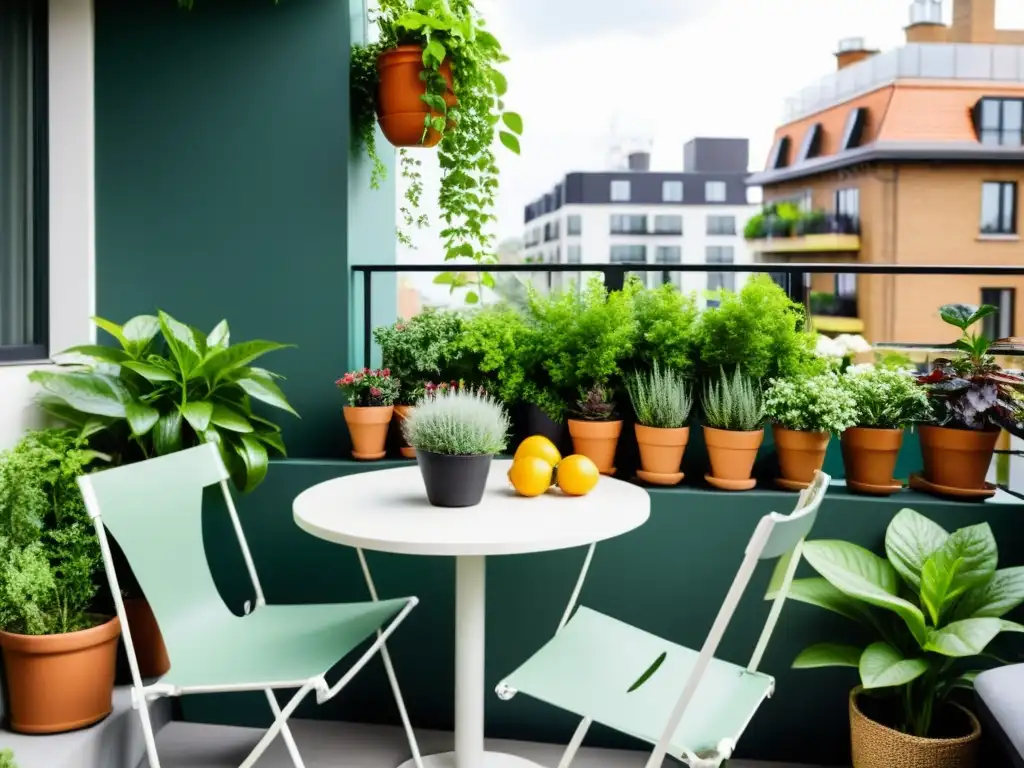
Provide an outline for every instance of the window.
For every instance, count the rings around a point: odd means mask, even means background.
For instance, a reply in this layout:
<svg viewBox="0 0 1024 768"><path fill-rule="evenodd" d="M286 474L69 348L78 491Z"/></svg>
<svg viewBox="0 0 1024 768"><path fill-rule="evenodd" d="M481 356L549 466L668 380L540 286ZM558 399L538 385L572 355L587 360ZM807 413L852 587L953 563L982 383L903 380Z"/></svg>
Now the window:
<svg viewBox="0 0 1024 768"><path fill-rule="evenodd" d="M835 277L835 293L842 298L855 298L857 294L857 275L853 273L837 274Z"/></svg>
<svg viewBox="0 0 1024 768"><path fill-rule="evenodd" d="M683 202L683 181L671 180L662 182L662 202Z"/></svg>
<svg viewBox="0 0 1024 768"><path fill-rule="evenodd" d="M567 263L581 263L581 246L577 244L571 244L567 246L567 257L566 259Z"/></svg>
<svg viewBox="0 0 1024 768"><path fill-rule="evenodd" d="M646 263L646 246L642 245L612 245L610 251L610 261L613 263Z"/></svg>
<svg viewBox="0 0 1024 768"><path fill-rule="evenodd" d="M706 262L710 264L732 264L734 260L734 248L730 246L706 246ZM735 290L735 273L727 272L708 272L707 283L708 290Z"/></svg>
<svg viewBox="0 0 1024 768"><path fill-rule="evenodd" d="M796 162L802 163L819 155L821 143L821 127L820 123L814 123L808 130L801 145Z"/></svg>
<svg viewBox="0 0 1024 768"><path fill-rule="evenodd" d="M568 216L566 221L567 225L566 230L567 235L580 235L582 227L581 216L573 214Z"/></svg>
<svg viewBox="0 0 1024 768"><path fill-rule="evenodd" d="M769 160L768 167L769 171L783 168L789 165L789 159L791 144L791 139L787 136L782 136L776 143L772 149Z"/></svg>
<svg viewBox="0 0 1024 768"><path fill-rule="evenodd" d="M707 181L705 184L705 198L706 202L725 202L727 197L727 187L725 181Z"/></svg>
<svg viewBox="0 0 1024 768"><path fill-rule="evenodd" d="M837 189L834 194L834 211L837 217L845 217L850 223L855 224L859 221L859 189L855 188Z"/></svg>
<svg viewBox="0 0 1024 768"><path fill-rule="evenodd" d="M631 198L631 184L629 180L612 180L610 184L610 199L614 202L628 202Z"/></svg>
<svg viewBox="0 0 1024 768"><path fill-rule="evenodd" d="M846 121L840 143L840 151L843 151L856 148L860 146L863 136L867 118L867 109L863 107L859 107L852 110L849 114Z"/></svg>
<svg viewBox="0 0 1024 768"><path fill-rule="evenodd" d="M735 216L723 216L709 215L706 221L706 235L736 235L736 221Z"/></svg>
<svg viewBox="0 0 1024 768"><path fill-rule="evenodd" d="M987 145L1013 146L1018 147L1024 145L1024 99L993 98L987 97L980 100L971 111L976 132L981 143Z"/></svg>
<svg viewBox="0 0 1024 768"><path fill-rule="evenodd" d="M647 234L647 217L644 215L621 215L617 214L610 217L610 232L613 234Z"/></svg>
<svg viewBox="0 0 1024 768"><path fill-rule="evenodd" d="M679 264L682 260L682 252L680 246L657 246L655 259L656 263L665 264Z"/></svg>
<svg viewBox="0 0 1024 768"><path fill-rule="evenodd" d="M1017 182L983 182L982 190L980 231L984 234L994 234L1011 235L1017 233Z"/></svg>
<svg viewBox="0 0 1024 768"><path fill-rule="evenodd" d="M981 303L996 306L998 311L988 316L983 319L983 333L990 340L997 340L1014 336L1015 290L1006 288L982 288L981 293Z"/></svg>
<svg viewBox="0 0 1024 768"><path fill-rule="evenodd" d="M666 234L683 235L683 219L681 215L656 215L654 218L654 232L658 234Z"/></svg>
<svg viewBox="0 0 1024 768"><path fill-rule="evenodd" d="M47 353L45 256L47 239L46 200L45 137L38 128L46 125L46 84L43 80L46 31L39 8L42 4L1 2L0 7L0 164L0 324L0 361L44 359Z"/></svg>

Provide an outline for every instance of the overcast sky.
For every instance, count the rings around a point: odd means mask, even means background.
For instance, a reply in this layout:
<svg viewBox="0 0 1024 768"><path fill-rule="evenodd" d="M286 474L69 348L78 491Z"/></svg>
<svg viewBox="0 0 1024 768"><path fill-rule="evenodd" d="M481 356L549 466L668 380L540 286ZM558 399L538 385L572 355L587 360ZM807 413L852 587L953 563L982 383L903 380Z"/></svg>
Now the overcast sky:
<svg viewBox="0 0 1024 768"><path fill-rule="evenodd" d="M504 68L509 81L508 107L522 113L525 125L520 158L499 147L500 185L498 239L522 235L524 205L549 189L568 171L604 169L613 137L645 137L653 142L653 170L681 169L684 141L696 135L750 138L752 167L762 166L781 116L784 99L835 69L834 51L841 37L864 37L869 47L886 50L903 44L910 0L559 0L477 0L512 60ZM399 250L399 262L440 261L444 255L434 230L419 231L416 251ZM998 27L1024 29L1024 0L998 0ZM430 154L424 153L425 206L436 200L436 170ZM947 0L945 10L948 21L952 3Z"/></svg>

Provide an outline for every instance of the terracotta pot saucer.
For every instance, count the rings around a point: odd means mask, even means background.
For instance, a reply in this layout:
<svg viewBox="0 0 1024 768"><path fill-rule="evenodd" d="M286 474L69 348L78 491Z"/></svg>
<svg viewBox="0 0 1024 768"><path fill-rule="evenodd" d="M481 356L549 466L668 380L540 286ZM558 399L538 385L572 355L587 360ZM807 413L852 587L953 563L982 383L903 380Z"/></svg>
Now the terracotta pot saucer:
<svg viewBox="0 0 1024 768"><path fill-rule="evenodd" d="M804 490L810 486L810 482L797 481L779 477L774 480L774 484L779 488L783 490L796 492L799 491Z"/></svg>
<svg viewBox="0 0 1024 768"><path fill-rule="evenodd" d="M855 492L860 494L878 496L888 496L899 492L904 488L903 484L894 480L891 484L880 485L854 481L847 478L845 482L846 486Z"/></svg>
<svg viewBox="0 0 1024 768"><path fill-rule="evenodd" d="M384 458L386 454L386 451L375 452L371 453L361 453L353 450L352 455L354 459L367 461L372 460L378 460Z"/></svg>
<svg viewBox="0 0 1024 768"><path fill-rule="evenodd" d="M752 489L756 486L756 479L752 478L741 480L722 479L716 478L709 474L705 474L704 479L713 487L721 490L732 491L744 491Z"/></svg>
<svg viewBox="0 0 1024 768"><path fill-rule="evenodd" d="M658 473L641 470L637 470L637 478L643 482L654 485L665 486L672 486L676 485L683 480L685 476L683 472L671 473Z"/></svg>
<svg viewBox="0 0 1024 768"><path fill-rule="evenodd" d="M612 467L606 471L601 471L600 474L606 476L615 476L617 469L616 467Z"/></svg>
<svg viewBox="0 0 1024 768"><path fill-rule="evenodd" d="M910 476L909 483L911 489L935 495L966 500L983 500L993 497L997 490L997 486L986 481L984 489L975 489L957 488L938 484L928 480L920 473L915 473Z"/></svg>

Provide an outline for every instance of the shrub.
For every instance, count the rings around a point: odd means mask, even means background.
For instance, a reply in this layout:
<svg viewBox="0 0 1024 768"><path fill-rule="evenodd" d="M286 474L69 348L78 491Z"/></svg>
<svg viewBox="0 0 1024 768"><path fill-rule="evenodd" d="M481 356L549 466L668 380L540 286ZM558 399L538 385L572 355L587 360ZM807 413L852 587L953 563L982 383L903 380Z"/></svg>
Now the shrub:
<svg viewBox="0 0 1024 768"><path fill-rule="evenodd" d="M902 429L914 422L928 421L932 414L927 395L909 372L890 368L872 367L861 368L853 367L846 371L841 380L844 388L851 396L855 404L855 417L854 426L871 428Z"/></svg>
<svg viewBox="0 0 1024 768"><path fill-rule="evenodd" d="M507 305L495 305L475 311L464 321L461 334L451 344L450 357L456 361L455 370L460 377L481 385L509 406L521 400L527 377L527 366L531 363L536 345L534 338L535 332L522 313Z"/></svg>
<svg viewBox="0 0 1024 768"><path fill-rule="evenodd" d="M856 422L856 404L852 396L843 386L837 373L831 372L792 379L773 379L764 394L764 406L766 415L781 426L792 430L822 432L838 434Z"/></svg>
<svg viewBox="0 0 1024 768"><path fill-rule="evenodd" d="M760 428L764 417L763 398L759 381L746 375L741 366L737 365L731 377L721 368L717 378L706 383L702 398L702 405L707 426L714 428L733 431L752 431Z"/></svg>
<svg viewBox="0 0 1024 768"><path fill-rule="evenodd" d="M473 391L456 388L423 397L403 424L403 432L408 443L416 449L445 455L480 455L500 453L506 446L510 425L508 416L502 405L488 395Z"/></svg>
<svg viewBox="0 0 1024 768"><path fill-rule="evenodd" d="M425 382L445 378L453 341L459 338L464 329L461 316L455 312L428 308L408 321L399 321L390 326L377 327L373 332L374 338L381 349L382 363L401 384L396 402L405 405L412 405Z"/></svg>
<svg viewBox="0 0 1024 768"><path fill-rule="evenodd" d="M695 297L691 294L682 294L673 284L664 284L655 290L635 290L633 308L637 326L637 334L633 351L633 358L638 368L648 369L654 360L682 375L692 375L694 367L694 325L698 315L698 309Z"/></svg>
<svg viewBox="0 0 1024 768"><path fill-rule="evenodd" d="M627 388L637 420L643 426L662 428L681 428L687 424L692 408L693 402L690 383L682 374L670 368L662 368L656 360L650 372L636 372L627 379Z"/></svg>

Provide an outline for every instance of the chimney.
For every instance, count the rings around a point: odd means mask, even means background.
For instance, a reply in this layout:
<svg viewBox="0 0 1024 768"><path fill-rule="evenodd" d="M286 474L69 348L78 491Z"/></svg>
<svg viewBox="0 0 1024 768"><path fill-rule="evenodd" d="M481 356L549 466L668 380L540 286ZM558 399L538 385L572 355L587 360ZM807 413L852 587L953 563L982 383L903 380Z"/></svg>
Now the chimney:
<svg viewBox="0 0 1024 768"><path fill-rule="evenodd" d="M996 0L954 0L953 11L953 22L950 32L950 41L958 43L975 43L990 44L999 42L999 36L996 31L995 22Z"/></svg>
<svg viewBox="0 0 1024 768"><path fill-rule="evenodd" d="M646 152L633 152L628 155L628 169L631 171L638 171L645 172L650 170L650 153Z"/></svg>
<svg viewBox="0 0 1024 768"><path fill-rule="evenodd" d="M868 49L865 43L865 39L861 37L853 37L840 40L836 54L837 62L837 69L840 70L865 60L878 53L877 50Z"/></svg>
<svg viewBox="0 0 1024 768"><path fill-rule="evenodd" d="M907 43L941 43L949 40L949 29L943 22L943 9L942 0L913 0L909 10L909 24L905 29Z"/></svg>

